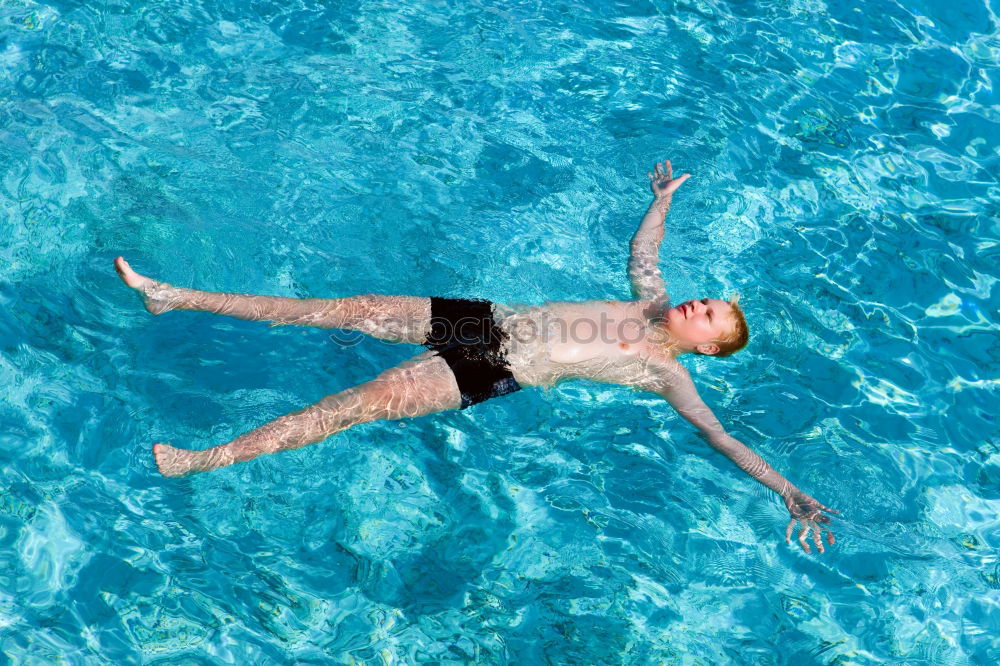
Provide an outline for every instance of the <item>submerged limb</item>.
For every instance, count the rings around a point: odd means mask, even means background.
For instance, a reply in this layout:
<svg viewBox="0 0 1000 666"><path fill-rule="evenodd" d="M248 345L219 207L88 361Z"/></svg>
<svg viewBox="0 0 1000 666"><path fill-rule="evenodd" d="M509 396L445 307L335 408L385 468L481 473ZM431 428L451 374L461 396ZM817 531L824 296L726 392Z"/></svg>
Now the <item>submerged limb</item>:
<svg viewBox="0 0 1000 666"><path fill-rule="evenodd" d="M270 321L274 325L291 325L354 330L389 341L423 344L430 329L431 310L429 298L403 296L369 295L329 299L300 299L280 297L209 292L180 288L145 277L135 272L122 257L115 259L115 269L124 282L142 295L147 310L152 314L160 314L172 310L181 310L207 312L253 321Z"/></svg>
<svg viewBox="0 0 1000 666"><path fill-rule="evenodd" d="M217 469L238 462L246 462L262 455L300 448L319 441L358 424L381 420L412 418L461 407L461 397L453 374L444 359L431 352L427 352L384 372L375 379L327 397L315 405L281 417L230 442L204 451L188 451L161 444L154 445L153 451L161 474L172 477Z"/></svg>

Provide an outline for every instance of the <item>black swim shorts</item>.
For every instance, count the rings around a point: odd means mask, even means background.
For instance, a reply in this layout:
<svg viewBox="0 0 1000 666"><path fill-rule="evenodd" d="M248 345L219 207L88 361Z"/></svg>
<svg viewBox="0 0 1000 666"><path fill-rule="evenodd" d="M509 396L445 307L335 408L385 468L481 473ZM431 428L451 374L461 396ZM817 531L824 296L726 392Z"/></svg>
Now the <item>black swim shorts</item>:
<svg viewBox="0 0 1000 666"><path fill-rule="evenodd" d="M431 330L424 344L445 359L454 374L461 393L461 410L490 398L509 394L521 388L510 371L505 357L503 344L508 336L496 325L493 315L493 304L485 300L450 299L432 297L431 302Z"/></svg>

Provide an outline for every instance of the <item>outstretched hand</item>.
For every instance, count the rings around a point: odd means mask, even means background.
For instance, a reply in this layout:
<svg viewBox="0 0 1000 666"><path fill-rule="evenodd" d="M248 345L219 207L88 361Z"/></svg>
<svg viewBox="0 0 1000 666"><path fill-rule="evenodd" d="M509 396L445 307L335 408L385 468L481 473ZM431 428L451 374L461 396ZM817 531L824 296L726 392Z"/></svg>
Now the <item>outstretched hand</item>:
<svg viewBox="0 0 1000 666"><path fill-rule="evenodd" d="M690 177L690 174L684 174L675 180L672 176L672 167L669 160L664 162L662 166L658 163L655 166L654 171L646 174L650 180L650 186L653 193L657 198L662 198L671 197L674 192Z"/></svg>
<svg viewBox="0 0 1000 666"><path fill-rule="evenodd" d="M821 529L826 531L827 541L832 546L835 542L831 529L825 526L830 523L830 518L822 513L823 511L834 514L840 513L826 507L813 498L800 491L796 491L783 499L792 517L786 529L786 543L791 543L791 538L796 522L800 523L802 529L798 537L798 541L805 552L810 553L811 549L805 538L811 533L818 552L823 553L824 549L821 536Z"/></svg>

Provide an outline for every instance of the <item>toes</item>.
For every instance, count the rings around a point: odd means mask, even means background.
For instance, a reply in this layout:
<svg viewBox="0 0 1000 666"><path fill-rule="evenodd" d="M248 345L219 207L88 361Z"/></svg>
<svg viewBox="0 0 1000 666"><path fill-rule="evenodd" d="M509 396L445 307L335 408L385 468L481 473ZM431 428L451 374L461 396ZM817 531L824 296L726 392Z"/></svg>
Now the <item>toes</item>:
<svg viewBox="0 0 1000 666"><path fill-rule="evenodd" d="M179 450L164 444L155 444L153 447L153 452L158 469L163 476L168 477L175 477L182 476L189 472L189 465L185 465Z"/></svg>
<svg viewBox="0 0 1000 666"><path fill-rule="evenodd" d="M122 257L118 257L114 263L115 270L121 279L131 288L137 288L141 286L143 280L142 276L139 276Z"/></svg>
<svg viewBox="0 0 1000 666"><path fill-rule="evenodd" d="M167 460L169 452L169 446L157 443L151 448L157 465L162 469Z"/></svg>

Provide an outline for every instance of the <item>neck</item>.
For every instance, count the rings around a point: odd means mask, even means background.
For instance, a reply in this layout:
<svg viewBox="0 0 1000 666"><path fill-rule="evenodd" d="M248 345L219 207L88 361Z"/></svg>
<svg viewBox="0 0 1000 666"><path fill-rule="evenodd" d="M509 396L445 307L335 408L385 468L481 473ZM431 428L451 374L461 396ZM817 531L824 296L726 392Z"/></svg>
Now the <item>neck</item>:
<svg viewBox="0 0 1000 666"><path fill-rule="evenodd" d="M682 342L673 337L669 332L666 326L666 320L662 320L652 327L649 340L655 348L672 358L675 358L681 355L693 352L693 348L690 348Z"/></svg>

